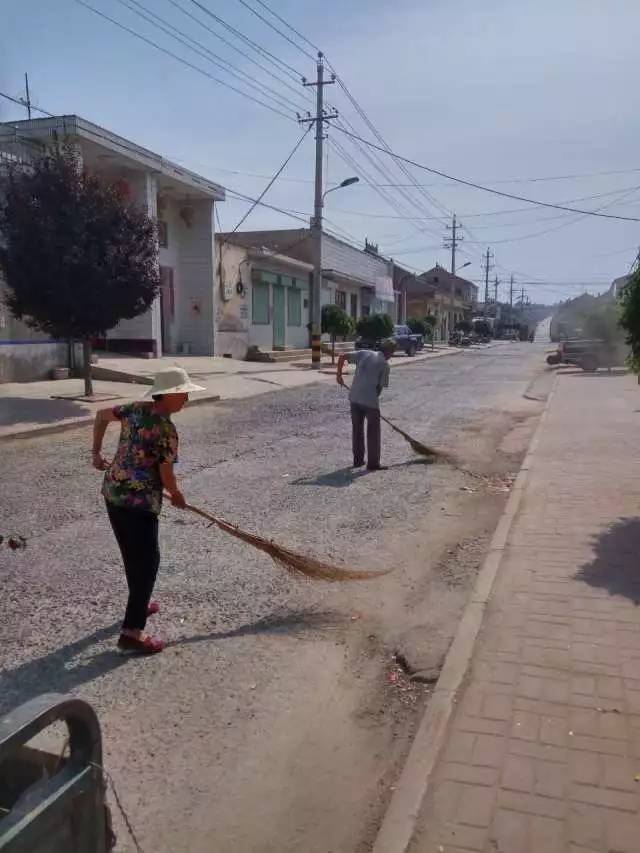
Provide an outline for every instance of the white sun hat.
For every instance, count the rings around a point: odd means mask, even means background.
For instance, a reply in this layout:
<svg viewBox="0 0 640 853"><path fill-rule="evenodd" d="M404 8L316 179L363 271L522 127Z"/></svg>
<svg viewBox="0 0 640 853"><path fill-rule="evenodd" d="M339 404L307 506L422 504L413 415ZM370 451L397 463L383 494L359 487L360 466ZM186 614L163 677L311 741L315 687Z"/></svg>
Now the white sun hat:
<svg viewBox="0 0 640 853"><path fill-rule="evenodd" d="M183 393L188 393L207 390L203 387L192 382L184 369L177 366L157 373L154 378L154 384L145 396L163 395Z"/></svg>

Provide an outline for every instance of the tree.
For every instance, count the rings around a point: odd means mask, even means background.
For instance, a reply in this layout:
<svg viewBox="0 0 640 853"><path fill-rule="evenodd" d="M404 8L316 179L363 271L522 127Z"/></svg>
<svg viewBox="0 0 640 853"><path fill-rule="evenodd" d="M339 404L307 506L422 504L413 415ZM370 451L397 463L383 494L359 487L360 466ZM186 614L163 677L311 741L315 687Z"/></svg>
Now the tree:
<svg viewBox="0 0 640 853"><path fill-rule="evenodd" d="M625 339L631 350L628 360L633 372L640 373L640 268L637 268L625 286L620 297L621 314L619 323L627 334Z"/></svg>
<svg viewBox="0 0 640 853"><path fill-rule="evenodd" d="M394 329L393 322L388 314L380 313L382 314L371 314L362 318L357 322L356 327L358 335L365 339L375 342L391 337Z"/></svg>
<svg viewBox="0 0 640 853"><path fill-rule="evenodd" d="M321 327L322 333L331 335L332 351L332 364L335 364L335 344L337 336L345 337L353 332L354 324L352 319L340 306L333 304L329 304L322 307L321 316Z"/></svg>
<svg viewBox="0 0 640 853"><path fill-rule="evenodd" d="M464 319L457 322L455 326L455 331L461 332L465 334L469 334L472 330L472 325L470 321Z"/></svg>
<svg viewBox="0 0 640 853"><path fill-rule="evenodd" d="M473 323L473 331L481 337L491 337L492 333L492 329L488 322L484 320L481 320Z"/></svg>
<svg viewBox="0 0 640 853"><path fill-rule="evenodd" d="M423 319L426 327L426 336L430 339L432 351L434 348L435 328L437 324L438 320L436 316L431 314L427 314Z"/></svg>
<svg viewBox="0 0 640 853"><path fill-rule="evenodd" d="M148 310L160 291L155 226L143 210L127 202L118 187L82 171L77 154L71 149L63 146L37 157L30 166L10 170L3 185L3 196L0 206L0 232L4 241L0 253L0 266L7 283L6 304L13 315L31 327L63 340L80 340L83 344L85 395L93 395L91 376L91 340L103 336L122 319L132 318Z"/></svg>
<svg viewBox="0 0 640 853"><path fill-rule="evenodd" d="M426 336L428 331L428 327L425 321L415 317L407 318L407 325L413 334L420 334Z"/></svg>

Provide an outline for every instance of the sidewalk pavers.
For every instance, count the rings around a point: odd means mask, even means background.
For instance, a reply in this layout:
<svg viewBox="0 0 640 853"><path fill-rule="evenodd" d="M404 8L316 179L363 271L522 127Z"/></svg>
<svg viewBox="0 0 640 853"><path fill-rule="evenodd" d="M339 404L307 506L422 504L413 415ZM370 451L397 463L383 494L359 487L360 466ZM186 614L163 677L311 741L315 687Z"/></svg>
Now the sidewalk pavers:
<svg viewBox="0 0 640 853"><path fill-rule="evenodd" d="M538 439L518 513L509 535L474 653L409 848L410 853L636 853L640 848L640 526L640 488L638 446L640 395L634 376L568 371L561 375Z"/></svg>

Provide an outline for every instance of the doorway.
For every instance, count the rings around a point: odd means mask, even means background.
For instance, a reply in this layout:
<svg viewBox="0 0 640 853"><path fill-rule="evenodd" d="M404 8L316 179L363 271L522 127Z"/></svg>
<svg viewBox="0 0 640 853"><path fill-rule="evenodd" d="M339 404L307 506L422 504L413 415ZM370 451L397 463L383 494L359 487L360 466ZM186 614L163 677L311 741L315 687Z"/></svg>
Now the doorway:
<svg viewBox="0 0 640 853"><path fill-rule="evenodd" d="M273 284L273 349L285 349L285 332L286 328L285 309L285 288L281 285Z"/></svg>
<svg viewBox="0 0 640 853"><path fill-rule="evenodd" d="M354 321L358 319L358 298L357 294L353 293L350 296L350 316Z"/></svg>
<svg viewBox="0 0 640 853"><path fill-rule="evenodd" d="M169 353L173 352L172 328L175 314L174 273L173 267L160 266L159 270L160 276L160 309L162 353Z"/></svg>

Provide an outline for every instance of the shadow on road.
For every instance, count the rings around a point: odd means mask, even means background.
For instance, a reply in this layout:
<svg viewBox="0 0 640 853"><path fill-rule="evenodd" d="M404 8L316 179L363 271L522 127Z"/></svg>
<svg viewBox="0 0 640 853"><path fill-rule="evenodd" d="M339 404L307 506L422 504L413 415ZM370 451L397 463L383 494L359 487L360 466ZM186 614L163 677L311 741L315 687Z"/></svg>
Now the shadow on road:
<svg viewBox="0 0 640 853"><path fill-rule="evenodd" d="M4 712L45 692L67 693L125 664L129 658L119 656L114 649L100 652L74 666L72 663L74 658L94 645L110 638L118 633L120 625L119 621L64 646L44 656L22 664L14 669L4 671L0 676L0 712Z"/></svg>
<svg viewBox="0 0 640 853"><path fill-rule="evenodd" d="M271 614L249 623L227 630L189 636L169 643L168 646L188 645L203 642L266 634L294 635L313 630L341 627L348 621L349 617L342 613L330 611L301 610L288 612Z"/></svg>
<svg viewBox="0 0 640 853"><path fill-rule="evenodd" d="M619 520L605 532L596 538L595 547L596 556L592 561L584 566L576 573L575 577L593 587L606 589L612 595L621 595L632 601L637 606L640 602L640 572L638 568L638 554L640 546L640 518L629 518Z"/></svg>
<svg viewBox="0 0 640 853"><path fill-rule="evenodd" d="M0 426L7 426L19 423L35 423L42 424L55 423L67 419L88 415L88 409L72 401L48 399L36 399L2 396L0 400Z"/></svg>
<svg viewBox="0 0 640 853"><path fill-rule="evenodd" d="M349 466L312 478L300 478L290 481L291 485L327 486L335 488L342 488L347 487L352 484L355 480L369 473L366 469L361 469L355 470Z"/></svg>

